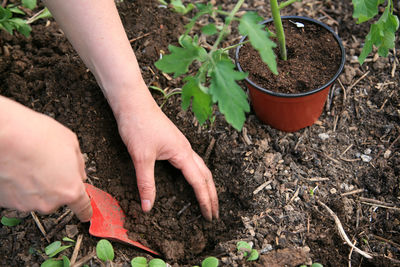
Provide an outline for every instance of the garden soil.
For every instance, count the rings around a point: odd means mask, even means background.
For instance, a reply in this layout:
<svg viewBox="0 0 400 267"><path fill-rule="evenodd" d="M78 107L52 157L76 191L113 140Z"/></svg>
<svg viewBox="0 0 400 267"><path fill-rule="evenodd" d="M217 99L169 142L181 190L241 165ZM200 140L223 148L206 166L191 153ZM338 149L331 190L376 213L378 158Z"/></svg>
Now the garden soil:
<svg viewBox="0 0 400 267"><path fill-rule="evenodd" d="M223 116L218 113L213 124L198 125L191 112L181 110L179 96L175 95L166 100L156 91L152 91L154 97L167 115L187 137L195 150L202 156L213 174L219 197L220 219L211 223L202 219L193 191L180 172L164 161L157 162L155 169L157 196L153 210L148 214L141 213L134 169L129 154L120 138L114 117L93 76L83 64L53 20L36 22L28 39L16 33L13 37L2 31L0 35L0 94L54 118L77 133L85 160L89 182L115 196L126 214L126 224L130 237L163 254L168 263L174 266L189 266L200 263L207 256L218 256L222 266L296 266L317 261L328 266L400 266L400 201L399 196L400 156L399 47L386 58L378 58L372 55L362 67L356 62L368 25L357 25L351 17L352 7L349 1L305 1L283 10L284 15L305 15L325 22L340 35L345 45L347 60L345 70L332 89L322 115L314 125L293 133L281 132L261 123L251 110L241 132L236 131L224 121ZM0 209L1 215L22 218L22 223L14 227L0 226L0 266L39 266L47 258L43 252L48 243L67 236L76 240L79 235L84 236L78 255L78 260L92 253L99 239L88 234L89 225L80 223L65 206L50 215L37 215L46 232L46 238L39 230L31 214ZM188 20L162 7L154 0L125 1L117 3L123 22L147 84L172 89L182 87L181 79L172 80L154 67L162 51L167 51L168 43L177 44L178 37ZM132 247L113 242L115 253L114 266L127 266L134 256L150 256ZM250 263L237 253L235 245L238 240L250 241L261 254L259 261ZM334 212L352 243L372 255L372 260L363 257L344 242L340 235L335 221L324 205L325 204ZM267 19L269 10L264 6L264 1L248 1L240 11L255 10ZM223 45L227 46L237 43L241 36L232 27L232 34ZM94 256L88 258L87 266L100 266L100 261ZM215 1L226 9L235 4L230 1ZM69 258L73 252L71 248L63 252Z"/></svg>

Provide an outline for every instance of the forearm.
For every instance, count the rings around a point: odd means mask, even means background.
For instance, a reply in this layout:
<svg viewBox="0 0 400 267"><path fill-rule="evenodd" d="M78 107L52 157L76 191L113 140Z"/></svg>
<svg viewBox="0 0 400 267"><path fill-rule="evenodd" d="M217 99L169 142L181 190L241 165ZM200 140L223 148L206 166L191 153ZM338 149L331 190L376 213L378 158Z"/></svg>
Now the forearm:
<svg viewBox="0 0 400 267"><path fill-rule="evenodd" d="M125 32L117 10L113 0L44 0L45 3L86 65L93 73L115 113L119 113L126 99L138 98L150 101L151 97L144 82L135 56Z"/></svg>

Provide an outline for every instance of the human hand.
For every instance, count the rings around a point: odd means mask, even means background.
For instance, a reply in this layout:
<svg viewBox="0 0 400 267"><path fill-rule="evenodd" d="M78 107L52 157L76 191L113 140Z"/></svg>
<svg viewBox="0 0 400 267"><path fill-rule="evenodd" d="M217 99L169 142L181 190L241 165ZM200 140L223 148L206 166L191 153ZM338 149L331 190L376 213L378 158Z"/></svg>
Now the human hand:
<svg viewBox="0 0 400 267"><path fill-rule="evenodd" d="M133 98L125 97L123 103L115 104L114 109L119 111L115 112L118 123L120 134L127 147L133 161L135 167L137 182L141 200L142 210L146 212L150 211L154 203L156 192L154 176L154 168L156 160L167 160L175 167L181 170L187 181L193 188L200 206L201 211L204 217L210 221L214 218L218 219L218 198L211 172L197 153L192 150L189 142L179 130L166 116L160 109L150 94L145 93L148 88L141 90L136 90L143 93L139 96L137 95ZM119 108L115 108L116 104Z"/></svg>
<svg viewBox="0 0 400 267"><path fill-rule="evenodd" d="M80 220L85 222L90 220L92 213L89 197L86 193L83 182L86 178L84 167L84 162L76 135L70 130L46 115L35 112L7 98L0 96L0 207L12 208L22 211L37 211L44 214L50 213L62 205L67 204Z"/></svg>

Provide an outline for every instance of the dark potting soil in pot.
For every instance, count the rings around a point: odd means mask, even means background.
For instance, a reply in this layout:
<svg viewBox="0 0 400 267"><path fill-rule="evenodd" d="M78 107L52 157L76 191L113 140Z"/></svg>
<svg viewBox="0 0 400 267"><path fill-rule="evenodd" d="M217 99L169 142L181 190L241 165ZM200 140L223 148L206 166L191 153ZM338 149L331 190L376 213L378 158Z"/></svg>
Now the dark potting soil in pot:
<svg viewBox="0 0 400 267"><path fill-rule="evenodd" d="M320 87L327 83L337 73L341 60L341 50L333 35L325 29L315 24L301 20L305 28L299 28L293 23L287 20L282 21L285 32L288 58L286 61L279 59L279 51L276 47L275 52L278 58L278 71L279 75L274 75L262 61L258 53L250 44L246 44L240 49L239 56L239 62L243 70L249 73L248 78L261 87L277 92L284 93L300 93L309 91ZM268 23L268 29L276 31L272 23Z"/></svg>

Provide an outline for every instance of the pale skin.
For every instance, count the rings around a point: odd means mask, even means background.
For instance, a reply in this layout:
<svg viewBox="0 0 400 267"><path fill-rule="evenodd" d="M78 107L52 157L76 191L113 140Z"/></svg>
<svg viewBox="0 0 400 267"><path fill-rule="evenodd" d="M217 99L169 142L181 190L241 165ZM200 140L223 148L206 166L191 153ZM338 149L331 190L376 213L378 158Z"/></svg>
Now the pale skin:
<svg viewBox="0 0 400 267"><path fill-rule="evenodd" d="M94 75L112 109L118 124L119 132L130 154L135 167L137 183L143 212L149 212L154 204L156 194L154 172L155 160L168 160L172 165L181 170L187 181L193 188L203 216L210 221L218 218L218 198L211 172L197 153L193 151L188 141L172 122L166 117L152 97L143 79L134 53L128 40L113 0L46 0L45 3L86 65ZM84 190L83 182L86 178L83 161L76 135L66 128L47 116L37 113L0 95L0 152L8 151L0 154L0 206L26 211L35 210L44 213L50 213L62 205L67 204L81 221L88 221L92 213L89 199Z"/></svg>

